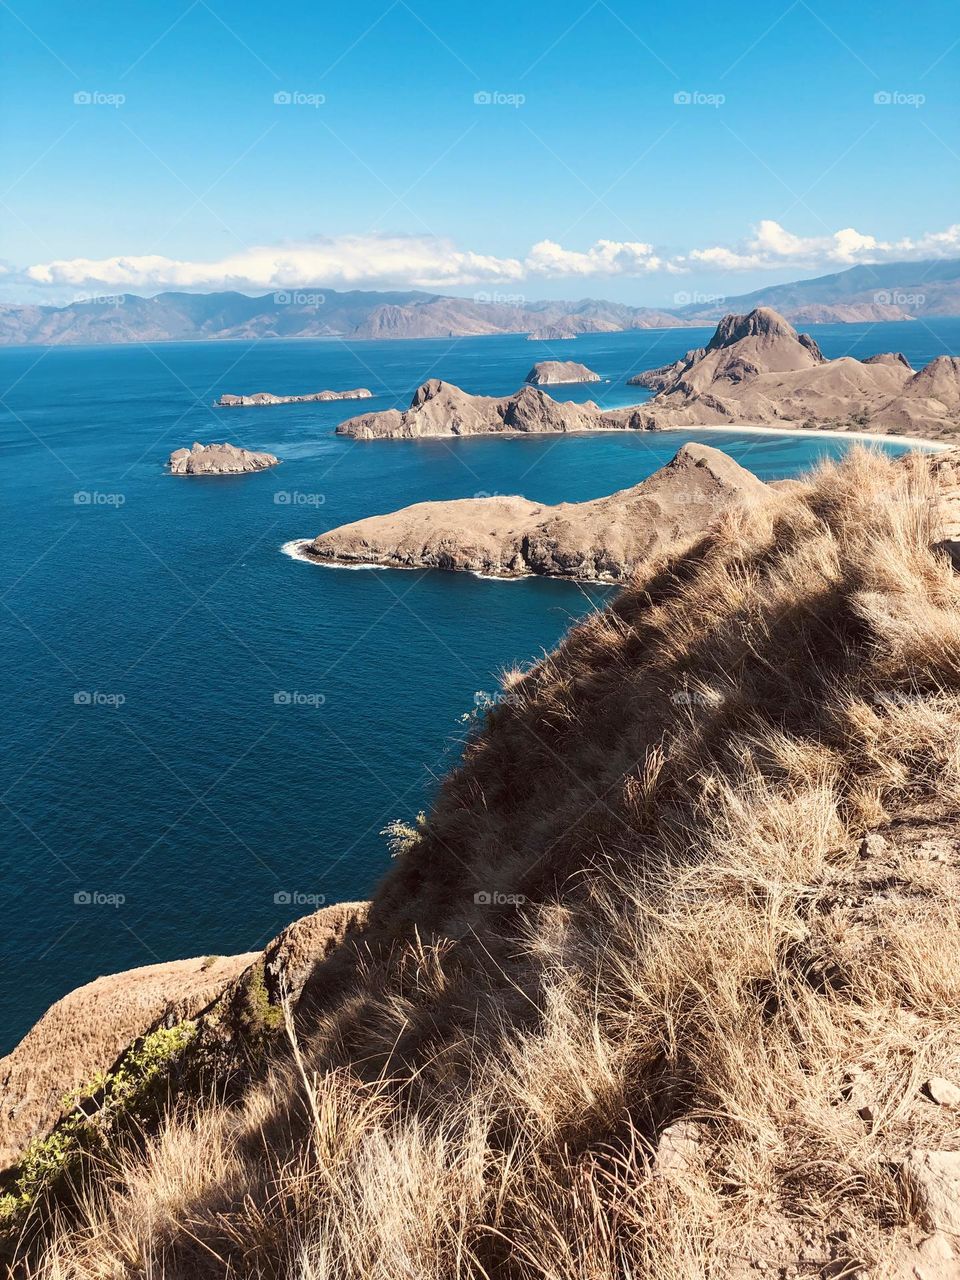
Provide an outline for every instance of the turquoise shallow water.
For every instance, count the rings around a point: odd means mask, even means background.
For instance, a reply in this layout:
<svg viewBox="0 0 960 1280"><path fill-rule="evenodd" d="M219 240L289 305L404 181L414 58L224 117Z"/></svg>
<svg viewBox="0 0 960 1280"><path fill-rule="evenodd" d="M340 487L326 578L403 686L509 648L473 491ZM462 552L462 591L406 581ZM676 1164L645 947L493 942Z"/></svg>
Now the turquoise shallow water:
<svg viewBox="0 0 960 1280"><path fill-rule="evenodd" d="M174 957L254 949L318 900L366 897L389 863L380 828L425 806L440 774L455 760L463 730L459 717L503 667L533 659L608 593L550 581L492 582L455 574L328 571L281 555L281 544L355 518L425 499L519 492L546 502L592 498L636 482L667 461L689 434L363 444L334 438L334 425L355 410L403 404L424 376L443 376L475 392L515 390L533 359L553 355L583 360L611 381L562 393L621 405L639 399L622 379L703 341L706 330L592 336L549 348L517 338L392 343L269 342L0 351L3 513L0 653L6 697L0 785L4 888L1 905L0 1052L10 1047L53 999L95 975ZM168 452L195 439L229 439L280 454L285 465L260 475L207 481L170 477L162 468ZM960 322L933 325L841 326L816 332L829 354L901 348L917 363L960 345ZM794 474L822 455L838 456L847 441L728 432L702 436L766 478ZM373 403L303 405L215 412L208 406L221 392L293 392L361 384L379 392Z"/></svg>

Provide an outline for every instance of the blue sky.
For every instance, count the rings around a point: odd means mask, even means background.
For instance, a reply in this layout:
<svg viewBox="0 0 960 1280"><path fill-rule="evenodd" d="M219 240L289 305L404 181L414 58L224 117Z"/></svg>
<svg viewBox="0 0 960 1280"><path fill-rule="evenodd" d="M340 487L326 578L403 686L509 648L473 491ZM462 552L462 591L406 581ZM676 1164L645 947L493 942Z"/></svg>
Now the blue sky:
<svg viewBox="0 0 960 1280"><path fill-rule="evenodd" d="M14 0L0 8L2 164L0 297L60 301L95 290L237 287L256 292L296 284L553 297L603 296L641 304L674 305L678 294L733 293L872 260L960 255L960 43L954 2L923 0L912 4L786 0L732 7L692 0L681 7L600 0L471 6L425 0L263 5L237 0L153 0L146 4Z"/></svg>

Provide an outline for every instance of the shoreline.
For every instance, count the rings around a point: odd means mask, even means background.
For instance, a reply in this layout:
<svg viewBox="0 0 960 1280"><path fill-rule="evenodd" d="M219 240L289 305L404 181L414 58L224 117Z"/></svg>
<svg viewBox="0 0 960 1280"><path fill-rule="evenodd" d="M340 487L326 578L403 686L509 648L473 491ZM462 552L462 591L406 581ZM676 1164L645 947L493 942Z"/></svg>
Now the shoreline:
<svg viewBox="0 0 960 1280"><path fill-rule="evenodd" d="M812 428L783 428L764 425L740 425L704 424L685 428L685 430L708 431L746 432L761 434L786 435L801 437L816 436L874 442L891 441L916 447L939 451L948 450L958 446L946 442L920 437L891 433ZM664 430L680 430L684 428L665 428Z"/></svg>
<svg viewBox="0 0 960 1280"><path fill-rule="evenodd" d="M507 582L520 582L532 580L557 581L590 586L611 587L622 586L626 580L576 578L530 572L519 574L498 574L469 569L444 569L434 565L416 565L384 564L375 562L353 563L319 559L305 553L304 549L313 539L294 539L280 545L281 553L297 561L332 570L363 571L376 570L462 574L486 581Z"/></svg>
<svg viewBox="0 0 960 1280"><path fill-rule="evenodd" d="M334 431L334 436L361 444L394 442L419 443L435 441L502 439L530 439L628 434L639 436L721 431L790 436L805 438L815 436L878 443L887 441L938 452L960 447L960 439L955 443L889 432L849 431L833 429L770 426L765 424L721 424L711 423L649 428L619 427L582 428L578 430L529 432L514 430L473 432L460 434L408 436L355 436ZM642 408L648 401L636 405L620 406L609 413Z"/></svg>

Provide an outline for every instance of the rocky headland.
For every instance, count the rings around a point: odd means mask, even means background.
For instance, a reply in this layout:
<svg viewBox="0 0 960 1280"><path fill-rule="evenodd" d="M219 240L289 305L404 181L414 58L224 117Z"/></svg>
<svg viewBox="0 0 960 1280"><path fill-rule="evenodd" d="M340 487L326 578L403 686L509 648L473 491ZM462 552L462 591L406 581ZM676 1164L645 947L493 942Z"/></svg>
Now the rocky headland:
<svg viewBox="0 0 960 1280"><path fill-rule="evenodd" d="M500 397L473 395L450 383L432 378L417 389L407 411L392 409L360 415L337 425L336 433L366 440L394 438L409 439L428 437L491 434L529 434L623 429L629 422L631 411L604 412L593 402L559 402L534 386L526 385L510 396Z"/></svg>
<svg viewBox="0 0 960 1280"><path fill-rule="evenodd" d="M372 392L364 387L342 391L324 390L319 392L297 395L276 395L265 391L246 395L223 394L215 403L214 407L250 407L286 404L372 398Z"/></svg>
<svg viewBox="0 0 960 1280"><path fill-rule="evenodd" d="M635 376L630 383L656 391L654 398L634 408L602 410L590 401L583 405L560 404L528 386L508 398L476 396L436 379L419 388L408 410L368 414L340 424L338 432L364 439L494 433L602 430L665 430L705 426L778 426L906 434L951 442L960 440L960 358L943 355L915 373L900 353L881 353L862 361L849 356L828 361L810 335L798 333L783 317L768 308L758 308L746 315L729 315L720 321L710 342L674 362Z"/></svg>
<svg viewBox="0 0 960 1280"><path fill-rule="evenodd" d="M296 548L306 558L329 564L458 570L509 578L534 574L579 580L619 582L629 578L639 565L667 547L702 534L723 510L772 500L775 492L726 454L704 445L686 444L669 464L633 487L593 501L545 505L514 495L419 503L390 514L371 517L326 532Z"/></svg>
<svg viewBox="0 0 960 1280"><path fill-rule="evenodd" d="M260 952L161 962L94 980L57 1000L11 1052L0 1060L0 1173L14 1161L33 1140L50 1132L75 1104L94 1095L125 1069L126 1050L173 1027L190 1027L197 1052L239 1058L263 1028L258 1023L278 1021L281 989L295 1008L308 986L313 969L364 917L366 904L345 903L325 908L294 921Z"/></svg>
<svg viewBox="0 0 960 1280"><path fill-rule="evenodd" d="M574 383L601 382L600 376L581 363L573 361L561 361L549 360L535 363L525 378L525 383L532 385L539 386Z"/></svg>
<svg viewBox="0 0 960 1280"><path fill-rule="evenodd" d="M168 464L171 473L179 475L221 475L245 473L259 471L279 464L280 458L266 452L255 452L226 443L213 443L205 445L195 441L190 449L183 448L173 451L170 455Z"/></svg>
<svg viewBox="0 0 960 1280"><path fill-rule="evenodd" d="M705 348L696 348L688 351L677 360L649 370L644 371L627 379L627 386L639 386L655 392L662 391L672 384L680 373L705 354Z"/></svg>

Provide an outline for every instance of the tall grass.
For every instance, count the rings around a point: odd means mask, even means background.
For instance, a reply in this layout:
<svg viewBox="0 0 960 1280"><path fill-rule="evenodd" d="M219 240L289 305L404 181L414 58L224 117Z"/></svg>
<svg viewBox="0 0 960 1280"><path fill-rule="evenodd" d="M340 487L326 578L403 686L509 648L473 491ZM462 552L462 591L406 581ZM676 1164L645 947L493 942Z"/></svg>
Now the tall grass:
<svg viewBox="0 0 960 1280"><path fill-rule="evenodd" d="M180 1106L156 1133L113 1151L45 1221L21 1268L35 1277L300 1277L318 1280L484 1277L499 1280L687 1280L699 1276L892 1274L923 1229L922 1210L897 1169L911 1147L957 1143L957 1119L920 1095L927 1074L960 1072L960 907L956 821L960 792L960 596L948 559L933 550L940 517L935 477L922 459L901 464L861 451L714 529L701 542L652 567L531 671L515 673L375 900L366 932L331 956L309 1016L288 1020L288 1049L236 1106Z"/></svg>

